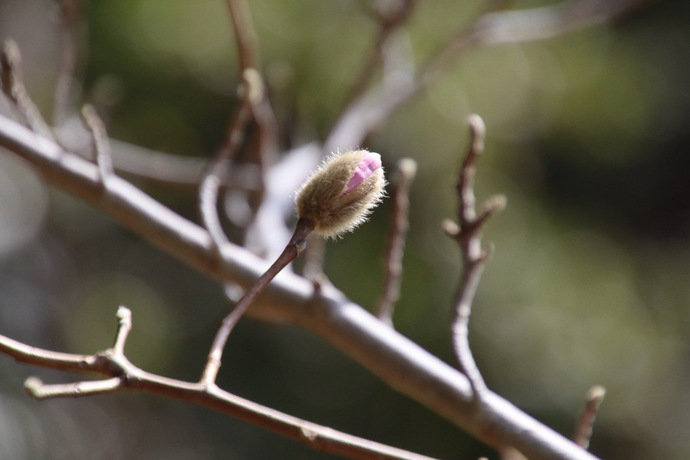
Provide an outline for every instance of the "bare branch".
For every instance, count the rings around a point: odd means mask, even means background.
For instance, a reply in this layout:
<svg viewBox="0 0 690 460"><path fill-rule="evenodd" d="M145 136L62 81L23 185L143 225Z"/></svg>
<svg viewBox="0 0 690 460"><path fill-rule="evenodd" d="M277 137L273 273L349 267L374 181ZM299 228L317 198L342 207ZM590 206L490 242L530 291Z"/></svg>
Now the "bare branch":
<svg viewBox="0 0 690 460"><path fill-rule="evenodd" d="M611 20L651 0L614 0L607 2L596 0L565 0L553 6L515 11L488 12L479 17L473 24L454 33L418 70L414 78L385 80L360 96L351 103L334 124L325 143L326 150L345 145L359 145L393 113L399 106L430 85L451 65L457 61L462 52L474 46L533 41L547 39ZM503 2L498 2L489 8L500 7Z"/></svg>
<svg viewBox="0 0 690 460"><path fill-rule="evenodd" d="M122 377L114 377L106 380L84 381L66 384L45 384L39 379L35 377L30 377L25 382L25 390L35 399L40 400L70 397L79 397L95 395L99 394L112 393L120 389L122 385Z"/></svg>
<svg viewBox="0 0 690 460"><path fill-rule="evenodd" d="M373 10L379 26L368 57L362 61L362 65L349 90L345 99L345 107L364 92L371 82L373 77L383 64L386 51L396 32L405 24L412 14L416 5L416 0L398 0L393 2L383 1L374 1Z"/></svg>
<svg viewBox="0 0 690 460"><path fill-rule="evenodd" d="M299 441L314 449L355 459L412 460L432 460L428 457L353 436L293 417L241 398L220 389L214 385L209 386L185 382L145 372L129 362L125 357L109 350L87 357L33 348L0 335L0 350L18 361L34 365L77 372L88 372L111 378L103 380L47 385L37 378L31 377L25 383L26 390L37 399L64 397L76 397L107 393L125 389L163 396L199 405L224 413ZM120 319L120 332L123 328L123 321L129 324L129 317L121 307L117 312ZM73 367L76 362L83 363L78 367Z"/></svg>
<svg viewBox="0 0 690 460"><path fill-rule="evenodd" d="M24 84L21 66L21 54L19 48L14 40L9 39L4 42L0 59L0 77L2 81L2 89L4 93L12 102L16 110L26 125L33 131L52 140L54 139L54 135L29 95Z"/></svg>
<svg viewBox="0 0 690 460"><path fill-rule="evenodd" d="M417 164L413 159L405 158L398 162L395 176L392 182L394 187L393 196L393 208L391 216L392 226L385 254L385 275L382 294L377 307L377 316L388 325L393 325L392 317L395 303L399 299L401 279L403 271L402 261L404 253L406 235L409 227L408 215L409 211L409 191L416 172Z"/></svg>
<svg viewBox="0 0 690 460"><path fill-rule="evenodd" d="M301 218L297 223L294 233L281 255L277 259L269 268L241 298L230 313L223 320L214 340L200 381L208 385L214 383L221 364L221 359L225 345L230 334L234 327L247 310L254 300L268 285L279 272L283 269L305 249L307 237L314 228L314 224L310 221Z"/></svg>
<svg viewBox="0 0 690 460"><path fill-rule="evenodd" d="M594 456L521 411L504 399L488 390L483 397L481 417L477 415L470 385L466 377L397 332L386 326L359 306L347 300L341 292L329 285L322 286L317 297L312 297L313 287L309 281L285 270L266 289L249 311L254 317L295 323L317 334L356 360L394 388L423 404L490 446L513 445L531 459L571 459L594 460ZM97 167L75 154L65 151L52 141L35 134L8 118L0 115L0 145L26 160L49 182L99 209L155 246L214 278L249 288L266 268L265 262L246 250L235 246L222 251L222 263L207 231L178 215L118 176L111 177L106 194L99 186ZM47 367L79 371L94 358L67 355L67 365L55 362L38 352L37 360ZM160 393L183 401L189 394L173 383ZM0 342L0 351L21 360L5 343ZM211 407L206 397L190 400ZM148 382L149 393L161 385ZM240 409L226 409L227 413L235 413ZM19 344L30 352L35 349Z"/></svg>
<svg viewBox="0 0 690 460"><path fill-rule="evenodd" d="M227 4L230 12L237 49L239 56L240 66L242 70L258 67L256 39L256 34L247 7L243 0L227 0Z"/></svg>
<svg viewBox="0 0 690 460"><path fill-rule="evenodd" d="M83 37L80 28L80 19L84 0L62 0L60 6L60 20L62 48L59 71L55 88L53 114L53 124L57 127L67 120L71 106L71 100L74 84L76 63Z"/></svg>
<svg viewBox="0 0 690 460"><path fill-rule="evenodd" d="M603 386L596 385L589 390L586 397L585 405L580 415L576 425L575 433L573 437L574 442L585 449L589 448L589 445L593 431L593 426L601 404L605 396L606 391Z"/></svg>
<svg viewBox="0 0 690 460"><path fill-rule="evenodd" d="M132 327L131 311L126 306L120 306L117 311L118 325L117 333L113 348L113 353L118 356L124 356L124 350L125 344Z"/></svg>
<svg viewBox="0 0 690 460"><path fill-rule="evenodd" d="M103 182L113 174L112 155L109 139L104 124L92 106L87 104L82 108L81 112L82 120L90 133L92 138L92 147L95 157L95 161L98 167L101 181Z"/></svg>
<svg viewBox="0 0 690 460"><path fill-rule="evenodd" d="M255 191L250 197L249 203L252 209L252 216L245 229L247 234L251 232L258 233L254 227L259 224L257 215L263 203L266 193L266 170L275 160L278 148L278 142L277 121L272 107L265 93L259 70L258 49L256 35L250 13L244 0L227 0L239 59L240 68L243 75L250 71L254 73L256 81L262 83L261 86L256 85L256 89L260 94L250 100L251 114L256 125L256 138L258 145L255 151L254 160L258 168L257 180L254 187Z"/></svg>
<svg viewBox="0 0 690 460"><path fill-rule="evenodd" d="M243 73L242 100L240 107L228 130L228 134L223 146L207 167L202 179L199 189L199 208L204 225L209 232L215 245L219 249L228 243L227 239L221 225L217 209L217 201L219 188L225 177L230 160L239 148L247 125L250 120L252 101L262 96L262 90L260 80L255 71L248 69Z"/></svg>
<svg viewBox="0 0 690 460"><path fill-rule="evenodd" d="M480 231L487 218L499 209L498 205L488 208L478 219L475 208L474 181L476 159L484 150L485 125L479 115L471 115L468 119L470 130L470 145L461 167L457 185L458 205L458 224L454 229L451 224L445 224L447 233L458 241L461 249L463 267L461 281L456 295L452 334L455 353L460 368L468 378L472 386L475 399L480 399L486 390L486 386L477 367L470 349L468 333L469 320L471 315L472 303L488 252L482 250Z"/></svg>

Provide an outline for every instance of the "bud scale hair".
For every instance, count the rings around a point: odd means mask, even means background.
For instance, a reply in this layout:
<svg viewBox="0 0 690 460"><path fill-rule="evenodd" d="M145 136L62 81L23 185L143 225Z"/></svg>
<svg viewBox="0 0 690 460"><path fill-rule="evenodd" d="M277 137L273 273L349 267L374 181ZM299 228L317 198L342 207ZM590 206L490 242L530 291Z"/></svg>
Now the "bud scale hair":
<svg viewBox="0 0 690 460"><path fill-rule="evenodd" d="M385 182L379 154L364 150L337 152L326 159L297 192L295 200L299 217L310 220L314 225L314 232L325 237L336 237L355 228L366 220L372 209L383 198Z"/></svg>

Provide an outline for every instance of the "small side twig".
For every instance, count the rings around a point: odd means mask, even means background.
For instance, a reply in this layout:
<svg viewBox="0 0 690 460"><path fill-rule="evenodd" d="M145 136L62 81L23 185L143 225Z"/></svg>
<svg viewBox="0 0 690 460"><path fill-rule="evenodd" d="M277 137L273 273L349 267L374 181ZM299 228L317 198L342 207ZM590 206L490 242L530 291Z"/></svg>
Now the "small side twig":
<svg viewBox="0 0 690 460"><path fill-rule="evenodd" d="M393 39L395 32L399 30L407 21L412 15L417 0L401 0L394 2L383 1L375 2L372 6L372 12L376 17L379 27L368 56L363 62L363 64L348 91L343 109L351 102L362 94L370 84L372 79L383 63L388 43Z"/></svg>
<svg viewBox="0 0 690 460"><path fill-rule="evenodd" d="M305 249L307 237L314 228L313 222L300 218L297 223L293 235L282 253L270 267L263 273L252 287L240 299L229 314L224 318L211 346L203 372L200 383L210 386L214 385L220 367L223 350L230 334L239 320L244 314L257 296L264 290L277 274L299 255Z"/></svg>
<svg viewBox="0 0 690 460"><path fill-rule="evenodd" d="M136 367L120 352L131 325L131 314L124 306L118 309L119 326L115 347L93 355L80 355L56 352L33 347L0 335L0 352L26 364L78 373L93 373L106 378L94 381L84 381L66 384L46 384L36 377L30 377L25 382L25 389L33 397L39 400L66 397L79 397L127 390L159 395L212 409L264 428L301 442L314 449L333 454L361 460L434 460L429 457L378 443L351 435L288 415L239 397L214 386L209 387L199 383L190 383L150 373Z"/></svg>
<svg viewBox="0 0 690 460"><path fill-rule="evenodd" d="M92 147L99 173L102 183L105 183L106 179L113 174L112 154L109 140L105 126L93 106L87 104L81 109L81 114L84 124L91 135L92 141Z"/></svg>
<svg viewBox="0 0 690 460"><path fill-rule="evenodd" d="M487 219L505 205L505 198L499 197L490 200L478 217L475 208L474 182L476 158L484 151L485 126L482 119L477 115L471 115L468 119L471 138L468 150L461 167L457 184L458 206L458 224L448 221L444 222L445 231L457 241L461 248L463 266L461 280L455 300L454 318L452 324L452 335L456 358L460 369L468 378L472 387L474 399L479 399L485 390L486 386L477 367L469 346L468 328L472 304L485 261L489 256L490 252L482 248L480 232Z"/></svg>
<svg viewBox="0 0 690 460"><path fill-rule="evenodd" d="M69 397L78 397L115 392L123 387L123 379L120 375L111 378L93 381L83 381L64 384L46 384L36 377L30 377L25 382L25 390L34 398L40 400ZM84 359L81 364L86 371L91 366L111 360L125 360L124 349L127 338L132 326L131 312L126 306L120 306L117 311L118 327L113 347L95 355L90 359ZM61 358L49 352L45 354L45 359L61 362ZM41 355L40 350L32 349L32 355Z"/></svg>
<svg viewBox="0 0 690 460"><path fill-rule="evenodd" d="M24 388L29 395L38 400L86 396L116 392L122 386L122 380L119 376L104 380L85 381L63 384L46 384L38 378L34 377L30 377L25 381Z"/></svg>
<svg viewBox="0 0 690 460"><path fill-rule="evenodd" d="M251 106L262 94L262 87L259 75L251 69L243 71L242 99L241 104L236 115L229 128L227 137L222 147L208 165L204 173L200 184L198 197L200 214L204 225L209 232L214 244L218 250L228 242L227 238L222 228L217 209L218 191L226 176L229 163L239 148L246 128L251 118Z"/></svg>
<svg viewBox="0 0 690 460"><path fill-rule="evenodd" d="M254 226L258 223L257 215L266 195L266 189L265 178L267 170L275 160L278 148L278 134L277 123L274 111L266 95L262 84L256 98L250 100L251 115L256 126L255 137L257 144L255 149L250 150L253 154L252 162L257 165L258 172L254 186L254 191L249 196L249 203L252 211L252 215L245 227L245 235L254 230ZM261 82L260 74L258 70L260 67L256 34L250 12L244 0L227 0L231 20L239 59L239 66L243 74L250 71L257 75L255 80Z"/></svg>
<svg viewBox="0 0 690 460"><path fill-rule="evenodd" d="M593 431L593 426L601 404L605 396L605 388L599 385L591 387L587 394L584 407L578 419L573 437L573 441L582 448L587 449L589 445Z"/></svg>
<svg viewBox="0 0 690 460"><path fill-rule="evenodd" d="M21 54L17 44L13 39L9 39L4 42L0 59L0 77L2 81L2 91L12 102L16 110L26 126L34 132L50 139L54 141L55 138L50 128L43 118L39 110L29 95L24 83L21 67Z"/></svg>
<svg viewBox="0 0 690 460"><path fill-rule="evenodd" d="M409 193L412 182L416 173L417 165L413 159L405 158L398 162L396 172L392 182L394 186L393 197L393 207L391 217L392 224L385 255L385 275L382 293L377 306L376 314L382 321L392 326L392 319L395 303L399 299L401 279L403 271L402 262L404 252L406 235L409 228Z"/></svg>
<svg viewBox="0 0 690 460"><path fill-rule="evenodd" d="M118 327L114 344L112 349L114 354L117 356L124 356L124 350L125 344L132 327L131 311L126 306L120 306L117 311Z"/></svg>
<svg viewBox="0 0 690 460"><path fill-rule="evenodd" d="M452 65L456 63L462 52L476 46L535 41L548 39L590 26L612 20L650 0L625 0L606 2L591 0L564 0L553 5L514 11L502 11L509 2L498 0L489 2L483 13L468 27L464 26L450 36L438 49L419 64L414 76L408 80L384 79L377 85L361 93L343 110L333 126L325 142L326 150L341 145L358 145L384 122L405 102L428 87Z"/></svg>
<svg viewBox="0 0 690 460"><path fill-rule="evenodd" d="M80 15L83 5L83 0L62 0L59 9L59 18L60 22L62 47L61 51L59 72L54 93L53 124L57 127L67 119L71 105L71 99L74 87L76 65L83 38L80 28Z"/></svg>

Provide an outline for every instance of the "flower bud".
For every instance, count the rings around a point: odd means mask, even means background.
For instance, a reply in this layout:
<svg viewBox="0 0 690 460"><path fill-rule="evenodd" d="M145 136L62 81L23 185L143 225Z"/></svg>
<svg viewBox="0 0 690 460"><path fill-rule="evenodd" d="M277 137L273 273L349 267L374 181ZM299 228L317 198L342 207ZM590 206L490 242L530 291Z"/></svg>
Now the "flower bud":
<svg viewBox="0 0 690 460"><path fill-rule="evenodd" d="M357 150L333 154L311 175L298 191L295 199L299 217L311 221L314 226L314 232L326 237L334 237L353 229L365 221L371 210L382 199L385 182L380 155L366 150Z"/></svg>

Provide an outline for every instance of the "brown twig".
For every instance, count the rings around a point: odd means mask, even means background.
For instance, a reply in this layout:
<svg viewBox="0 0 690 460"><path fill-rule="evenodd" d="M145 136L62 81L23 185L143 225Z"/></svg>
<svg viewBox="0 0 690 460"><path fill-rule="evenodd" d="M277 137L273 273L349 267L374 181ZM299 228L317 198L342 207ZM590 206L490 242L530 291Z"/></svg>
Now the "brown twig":
<svg viewBox="0 0 690 460"><path fill-rule="evenodd" d="M386 50L395 33L404 25L411 16L418 0L400 0L392 3L387 1L375 2L372 6L373 13L376 17L378 24L377 34L367 57L363 60L362 65L350 88L347 92L343 109L351 102L362 94L370 84L372 79L383 63Z"/></svg>
<svg viewBox="0 0 690 460"><path fill-rule="evenodd" d="M93 106L87 104L82 108L81 113L82 119L92 138L92 148L96 163L98 167L100 178L103 183L113 174L112 155L109 139L104 125Z"/></svg>
<svg viewBox="0 0 690 460"><path fill-rule="evenodd" d="M475 399L480 399L486 390L486 386L476 365L469 345L468 328L473 300L488 252L481 247L481 238L480 233L483 225L492 214L501 209L500 201L486 207L478 217L475 210L474 180L476 159L483 152L485 131L484 123L479 115L471 115L468 119L470 130L470 145L461 167L457 184L458 206L458 226L448 220L444 224L447 233L457 241L461 249L463 266L461 280L455 299L454 317L452 324L452 335L455 354L459 367L468 378L472 386Z"/></svg>
<svg viewBox="0 0 690 460"><path fill-rule="evenodd" d="M573 441L584 449L588 449L593 431L593 426L601 404L605 396L605 390L603 386L596 385L589 390L586 397L585 405L578 419L573 437Z"/></svg>
<svg viewBox="0 0 690 460"><path fill-rule="evenodd" d="M4 42L0 59L0 77L2 81L2 91L12 102L16 110L26 126L36 133L53 140L55 139L51 129L43 118L40 112L30 97L24 84L21 66L21 54L18 46L14 40L9 39Z"/></svg>
<svg viewBox="0 0 690 460"><path fill-rule="evenodd" d="M246 227L246 232L253 231L258 211L266 195L265 176L265 171L275 159L277 153L278 143L277 123L274 112L262 85L256 89L260 91L256 98L250 100L251 115L257 127L256 136L258 143L254 160L258 168L258 180L255 185L255 191L251 196L250 205L252 209L252 216ZM261 77L258 71L259 67L258 50L256 35L248 8L244 0L227 0L239 59L240 68L243 75L250 70L255 74L254 79L261 82Z"/></svg>
<svg viewBox="0 0 690 460"><path fill-rule="evenodd" d="M394 388L416 400L494 448L506 445L513 445L533 460L595 460L594 456L518 409L509 402L488 390L482 398L481 417L477 416L470 385L466 377L400 334L383 324L332 286L323 286L318 297L314 297L312 283L292 273L285 272L268 286L265 292L252 306L253 317L290 322L303 326L339 348ZM264 262L250 252L235 246L222 252L222 264L207 231L167 208L118 176L111 177L106 194L99 183L97 167L74 153L68 152L52 141L35 134L5 116L0 115L0 145L24 159L36 169L47 181L99 209L156 247L216 279L250 287L264 270ZM61 354L67 361L57 361L40 356L32 364L78 372L92 361L92 357ZM189 401L188 392L149 383L147 391ZM191 402L212 406L207 399L191 399ZM0 342L0 352L14 356L11 351ZM30 352L32 348L19 344Z"/></svg>
<svg viewBox="0 0 690 460"><path fill-rule="evenodd" d="M564 0L552 6L514 11L492 11L497 7L502 7L503 1L489 6L490 12L484 13L468 27L464 27L450 36L448 40L419 67L414 78L382 80L380 84L370 89L351 102L334 123L325 143L327 150L344 145L359 145L401 105L433 83L448 67L457 61L462 52L474 46L534 41L547 39L611 20L649 0L621 0L606 2L595 0Z"/></svg>
<svg viewBox="0 0 690 460"><path fill-rule="evenodd" d="M209 163L204 173L200 184L198 197L200 214L203 222L218 250L228 242L219 219L217 208L218 191L225 178L230 161L239 148L243 138L246 127L250 120L252 102L261 97L262 91L260 78L256 72L249 69L243 72L242 98L240 107L228 130L226 139L222 147L216 155Z"/></svg>
<svg viewBox="0 0 690 460"><path fill-rule="evenodd" d="M211 347L201 379L202 383L209 385L214 383L220 367L224 347L230 334L234 327L247 310L254 300L268 285L279 272L283 269L303 251L306 245L306 239L314 228L314 224L310 221L305 219L299 219L292 237L282 253L270 267L258 279L251 289L244 294L231 311L223 320Z"/></svg>
<svg viewBox="0 0 690 460"><path fill-rule="evenodd" d="M37 399L69 397L79 397L125 390L137 391L163 396L206 407L241 419L299 441L314 449L355 459L418 460L432 460L428 457L402 450L350 435L287 415L236 396L214 386L185 382L149 373L134 366L122 352L131 323L131 314L127 308L121 306L118 310L119 325L117 337L114 347L93 355L76 355L49 351L29 346L0 335L0 351L21 363L79 373L91 373L110 378L93 381L84 381L67 384L46 384L34 377L30 377L25 383L26 390Z"/></svg>
<svg viewBox="0 0 690 460"><path fill-rule="evenodd" d="M227 3L233 28L240 64L240 68L244 70L258 67L256 39L256 34L247 7L243 0L227 0Z"/></svg>
<svg viewBox="0 0 690 460"><path fill-rule="evenodd" d="M60 12L61 42L62 40L60 64L54 95L53 120L54 126L58 127L67 119L71 105L71 99L74 85L76 65L80 46L83 41L83 35L80 30L80 15L84 0L62 0L59 8Z"/></svg>
<svg viewBox="0 0 690 460"><path fill-rule="evenodd" d="M400 297L400 287L403 270L402 261L404 253L406 235L409 228L409 193L412 182L416 173L417 165L414 160L406 158L397 162L397 169L392 182L394 187L393 196L393 206L391 217L392 223L384 260L385 268L385 274L382 293L377 306L376 315L384 322L392 327L393 323L392 318L395 304Z"/></svg>

